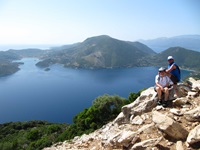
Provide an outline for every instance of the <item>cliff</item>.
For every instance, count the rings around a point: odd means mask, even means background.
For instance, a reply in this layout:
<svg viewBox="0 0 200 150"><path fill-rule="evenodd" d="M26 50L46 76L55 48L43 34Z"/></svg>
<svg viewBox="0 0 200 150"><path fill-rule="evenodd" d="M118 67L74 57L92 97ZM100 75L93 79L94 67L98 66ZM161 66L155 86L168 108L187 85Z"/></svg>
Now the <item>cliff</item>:
<svg viewBox="0 0 200 150"><path fill-rule="evenodd" d="M139 97L132 103L128 105L122 107L122 111L115 120L103 126L103 127L88 135L83 135L79 137L75 137L72 141L67 141L58 143L43 150L67 150L71 149L76 150L80 149L85 150L91 149L96 150L128 149L137 150L144 150L148 149L161 150L165 149L176 150L180 150L189 149L191 150L200 148L200 94L200 80L196 80L190 77L186 83L179 84L179 89L181 97L176 99L172 100L169 106L165 108L161 106L157 106L157 94L152 87L142 92L140 97Z"/></svg>

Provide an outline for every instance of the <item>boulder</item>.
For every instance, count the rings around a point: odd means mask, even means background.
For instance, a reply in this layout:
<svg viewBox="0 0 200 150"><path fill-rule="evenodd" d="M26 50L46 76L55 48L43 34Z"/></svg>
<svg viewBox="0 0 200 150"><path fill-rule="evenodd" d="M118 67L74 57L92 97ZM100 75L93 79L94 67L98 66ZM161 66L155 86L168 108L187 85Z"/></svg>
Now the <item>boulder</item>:
<svg viewBox="0 0 200 150"><path fill-rule="evenodd" d="M185 118L189 121L193 122L198 121L200 121L200 106L196 108L195 108L184 113Z"/></svg>
<svg viewBox="0 0 200 150"><path fill-rule="evenodd" d="M176 150L184 150L183 143L182 141L177 141L176 144Z"/></svg>
<svg viewBox="0 0 200 150"><path fill-rule="evenodd" d="M138 150L142 149L149 148L149 149L154 147L160 142L162 138L154 138L156 139L151 139L145 140L141 142L137 143L136 144L132 146L131 150Z"/></svg>
<svg viewBox="0 0 200 150"><path fill-rule="evenodd" d="M187 143L189 144L193 144L199 142L200 142L200 125L197 126L189 132L189 134L187 138Z"/></svg>
<svg viewBox="0 0 200 150"><path fill-rule="evenodd" d="M195 80L195 79L190 77L188 81L188 82L192 83L190 84L192 88L191 90L197 92L199 92L200 90L200 80Z"/></svg>
<svg viewBox="0 0 200 150"><path fill-rule="evenodd" d="M122 111L125 117L126 116L128 118L132 115L134 116L139 115L143 114L141 113L150 112L157 104L157 98L156 100L157 93L155 92L153 87L150 88L146 90L141 93L140 97L139 97L132 103L128 105L126 105L122 107Z"/></svg>
<svg viewBox="0 0 200 150"><path fill-rule="evenodd" d="M188 132L188 131L181 126L178 122L176 122L172 119L167 116L162 114L157 111L154 111L152 114L152 119L155 124L156 122L156 126L162 131L170 137L177 140L185 140L187 138Z"/></svg>

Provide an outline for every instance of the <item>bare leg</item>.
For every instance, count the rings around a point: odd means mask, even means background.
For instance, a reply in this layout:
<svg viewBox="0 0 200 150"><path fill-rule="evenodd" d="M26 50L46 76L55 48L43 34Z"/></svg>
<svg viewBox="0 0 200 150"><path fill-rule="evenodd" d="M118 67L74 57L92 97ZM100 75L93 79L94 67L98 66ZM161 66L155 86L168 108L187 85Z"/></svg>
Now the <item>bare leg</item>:
<svg viewBox="0 0 200 150"><path fill-rule="evenodd" d="M158 87L156 87L156 90L158 94L158 99L161 100L161 96L162 92L160 88Z"/></svg>
<svg viewBox="0 0 200 150"><path fill-rule="evenodd" d="M169 98L169 91L167 87L164 88L165 97L165 101L167 101Z"/></svg>
<svg viewBox="0 0 200 150"><path fill-rule="evenodd" d="M179 91L177 85L178 84L174 84L173 86L176 94L177 96L178 98L179 96Z"/></svg>

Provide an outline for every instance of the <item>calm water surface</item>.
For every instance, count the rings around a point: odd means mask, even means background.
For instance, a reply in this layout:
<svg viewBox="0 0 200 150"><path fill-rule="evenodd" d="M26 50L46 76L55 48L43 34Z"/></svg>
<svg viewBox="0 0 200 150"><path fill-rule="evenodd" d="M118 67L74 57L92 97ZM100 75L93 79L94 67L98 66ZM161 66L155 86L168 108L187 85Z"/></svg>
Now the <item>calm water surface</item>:
<svg viewBox="0 0 200 150"><path fill-rule="evenodd" d="M154 78L157 73L158 68L154 67L146 67L122 69L97 69L93 70L81 69L73 69L65 68L60 65L55 65L51 67L50 71L45 71L35 66L38 60L33 58L26 58L21 60L25 64L20 66L21 70L12 75L4 77L0 77L0 123L20 121L41 120L45 120L51 122L68 123L72 123L72 118L82 110L91 106L94 99L104 94L117 95L127 98L131 92L137 92L142 89L150 87L154 85ZM182 76L189 75L189 71L182 71Z"/></svg>

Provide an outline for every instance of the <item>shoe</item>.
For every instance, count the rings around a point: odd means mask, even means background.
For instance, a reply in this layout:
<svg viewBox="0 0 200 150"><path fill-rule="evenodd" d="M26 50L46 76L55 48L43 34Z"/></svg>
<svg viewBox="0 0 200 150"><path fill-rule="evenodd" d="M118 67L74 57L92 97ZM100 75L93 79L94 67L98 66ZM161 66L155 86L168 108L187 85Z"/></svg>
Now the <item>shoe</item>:
<svg viewBox="0 0 200 150"><path fill-rule="evenodd" d="M158 100L157 105L162 105L162 100Z"/></svg>
<svg viewBox="0 0 200 150"><path fill-rule="evenodd" d="M179 98L175 93L174 97L175 99Z"/></svg>
<svg viewBox="0 0 200 150"><path fill-rule="evenodd" d="M163 101L162 105L163 107L167 107L167 101Z"/></svg>

